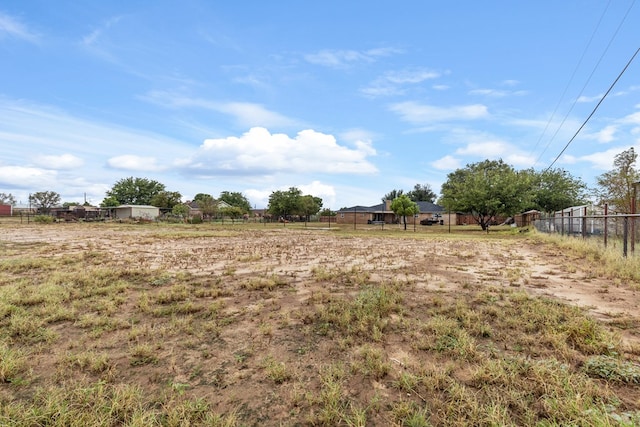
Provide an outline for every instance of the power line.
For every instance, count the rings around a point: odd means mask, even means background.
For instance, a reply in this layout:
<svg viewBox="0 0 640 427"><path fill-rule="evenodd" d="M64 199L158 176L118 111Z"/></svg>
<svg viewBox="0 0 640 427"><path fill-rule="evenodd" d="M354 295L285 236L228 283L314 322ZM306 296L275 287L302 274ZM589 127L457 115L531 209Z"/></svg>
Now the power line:
<svg viewBox="0 0 640 427"><path fill-rule="evenodd" d="M566 150L573 141L591 118L595 113L604 100L630 65L634 59L640 51L639 47L635 52L622 70L606 92L601 98L593 110L565 146L562 150L556 157L550 165L546 168L544 172L546 172L550 169Z"/></svg>
<svg viewBox="0 0 640 427"><path fill-rule="evenodd" d="M570 86L574 79L576 74L582 63L591 45L607 11L612 2L609 1L595 27L587 44L584 49L580 58L574 69L572 74L563 91L551 115L548 120L542 133L531 151L531 156L535 152L546 133L552 121ZM538 162L557 133L557 130L555 135L550 138L549 142L540 155L534 164ZM561 122L560 127L563 126Z"/></svg>
<svg viewBox="0 0 640 427"><path fill-rule="evenodd" d="M635 3L635 0L633 0L622 19L601 55L577 96L556 130L534 164L538 163L546 151L561 129L586 88L612 44Z"/></svg>

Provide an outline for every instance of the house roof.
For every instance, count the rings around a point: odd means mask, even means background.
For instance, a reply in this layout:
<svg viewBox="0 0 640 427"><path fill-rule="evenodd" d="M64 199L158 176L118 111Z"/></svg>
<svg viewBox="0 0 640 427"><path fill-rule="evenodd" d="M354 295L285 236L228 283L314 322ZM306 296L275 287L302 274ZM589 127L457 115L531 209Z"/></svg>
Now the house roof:
<svg viewBox="0 0 640 427"><path fill-rule="evenodd" d="M120 205L114 208L118 209L135 208L155 209L159 209L158 207L149 205Z"/></svg>
<svg viewBox="0 0 640 427"><path fill-rule="evenodd" d="M386 210L386 206L385 203L375 205L371 206L361 206L359 205L339 210L338 212L343 212L341 213L357 211L362 213L367 212L393 212L390 210ZM435 213L444 212L444 207L430 202L422 201L417 202L417 204L421 213Z"/></svg>
<svg viewBox="0 0 640 427"><path fill-rule="evenodd" d="M228 208L232 206L222 200L215 200L215 204L216 203L218 208ZM192 209L200 209L200 207L197 201L187 201L189 202L184 203Z"/></svg>

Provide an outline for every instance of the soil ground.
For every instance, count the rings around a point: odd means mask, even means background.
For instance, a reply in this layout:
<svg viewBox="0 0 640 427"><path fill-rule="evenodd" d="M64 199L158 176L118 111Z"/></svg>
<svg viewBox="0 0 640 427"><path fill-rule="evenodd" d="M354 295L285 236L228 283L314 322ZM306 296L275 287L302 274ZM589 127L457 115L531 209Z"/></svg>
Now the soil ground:
<svg viewBox="0 0 640 427"><path fill-rule="evenodd" d="M535 238L521 237L513 239L448 237L443 235L408 237L397 233L347 234L325 229L260 228L190 229L169 230L151 225L108 226L75 224L5 226L0 228L0 243L6 248L39 247L38 257L57 257L86 253L101 253L110 267L162 271L170 279L186 272L204 283L216 280L226 289L217 299L230 322L204 343L200 333L179 337L168 335L159 350L161 365L133 366L127 362L127 350L120 347L132 340L125 329L105 335L100 345L92 344L97 351L108 352L116 363L118 380L137 383L150 388L163 386L169 377L172 384L183 384L189 393L206 398L224 412L240 407L247 418L274 425L287 422L287 412L276 416L280 404L282 413L292 409L281 401L282 390L275 394L273 382L265 380L265 358L270 357L293 367L293 374L298 380L290 386L289 393L305 393L295 388L316 375L323 365L341 359L344 349L332 347L335 342L316 339L309 331L309 312L334 292L347 293L356 291L359 281L376 282L405 281L413 284L415 299L407 304L419 305L423 298L435 293L450 299L470 288L501 287L549 297L584 308L601 322L640 321L640 303L637 288L594 275L591 265L562 253L556 247L538 244ZM39 355L36 375L47 378L47 368L53 376L54 360L84 344L81 331L62 325L58 328L59 344L48 354ZM398 369L418 363L406 342L391 336L385 344L392 365ZM347 384L348 394L355 395L388 392L382 382ZM640 334L633 328L621 332L629 346L640 346ZM132 293L120 308L118 316L125 318L139 296ZM274 289L258 288L256 278L274 280Z"/></svg>
<svg viewBox="0 0 640 427"><path fill-rule="evenodd" d="M253 255L260 258L258 262L243 263L243 274L273 268L282 273L298 272L296 287L304 287L305 276L315 267L355 266L376 271L384 279L392 278L406 266L420 281L445 284L448 290L455 291L457 286L466 283L488 283L521 287L534 294L543 294L586 308L597 317L604 319L626 315L640 315L640 303L637 292L625 286L615 285L610 279L593 277L593 266L580 259L572 259L555 248L543 245L529 239L521 239L515 245L510 241L472 239L467 241L456 238L448 240L445 234L428 240L416 239L395 240L384 237L336 235L328 229L316 229L311 231L279 229L229 232L228 236L214 235L210 238L174 239L169 236L159 239L153 227L125 231L125 237L120 229L98 229L66 224L47 227L37 226L25 226L2 230L0 241L19 243L41 243L64 249L64 253L70 253L97 250L109 252L116 258L120 255L134 254L142 266L170 271L187 271L198 274L215 274L228 266L230 257L240 258L244 255ZM218 262L212 262L210 255L198 257L198 253L219 254ZM189 259L183 263L174 264L170 260L182 257ZM156 236L151 243L145 236Z"/></svg>

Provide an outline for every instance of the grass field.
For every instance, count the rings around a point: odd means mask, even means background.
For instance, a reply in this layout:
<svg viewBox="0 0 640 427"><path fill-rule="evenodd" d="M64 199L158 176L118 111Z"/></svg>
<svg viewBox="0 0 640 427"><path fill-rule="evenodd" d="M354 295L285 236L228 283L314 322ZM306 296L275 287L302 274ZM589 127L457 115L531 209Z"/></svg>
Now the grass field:
<svg viewBox="0 0 640 427"><path fill-rule="evenodd" d="M640 425L640 351L637 260L622 260L590 245L498 228L487 235L472 228L420 227L417 232L395 228L378 229L292 224L283 225L24 224L0 221L0 425L27 426L407 426L528 425L625 426Z"/></svg>

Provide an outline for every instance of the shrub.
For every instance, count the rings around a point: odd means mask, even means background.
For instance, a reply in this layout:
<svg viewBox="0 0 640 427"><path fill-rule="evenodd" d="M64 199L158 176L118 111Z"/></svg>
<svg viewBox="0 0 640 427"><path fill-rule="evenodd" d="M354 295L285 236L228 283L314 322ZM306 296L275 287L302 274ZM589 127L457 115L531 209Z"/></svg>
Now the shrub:
<svg viewBox="0 0 640 427"><path fill-rule="evenodd" d="M34 222L39 223L49 224L54 222L54 217L53 217L49 215L37 215L35 216L34 217Z"/></svg>

